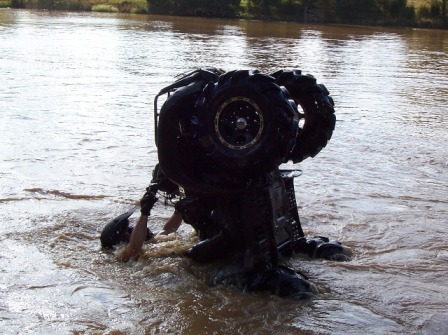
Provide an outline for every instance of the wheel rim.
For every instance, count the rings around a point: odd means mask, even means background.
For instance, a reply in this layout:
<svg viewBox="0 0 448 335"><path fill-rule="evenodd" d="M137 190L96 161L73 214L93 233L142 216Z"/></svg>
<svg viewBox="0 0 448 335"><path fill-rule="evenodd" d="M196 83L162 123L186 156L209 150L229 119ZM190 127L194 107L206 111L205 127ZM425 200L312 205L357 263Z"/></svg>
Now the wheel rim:
<svg viewBox="0 0 448 335"><path fill-rule="evenodd" d="M260 138L264 128L264 121L262 111L255 102L245 97L238 96L227 100L220 106L215 117L214 122L215 132L220 142L230 149L239 150L247 149L257 143Z"/></svg>

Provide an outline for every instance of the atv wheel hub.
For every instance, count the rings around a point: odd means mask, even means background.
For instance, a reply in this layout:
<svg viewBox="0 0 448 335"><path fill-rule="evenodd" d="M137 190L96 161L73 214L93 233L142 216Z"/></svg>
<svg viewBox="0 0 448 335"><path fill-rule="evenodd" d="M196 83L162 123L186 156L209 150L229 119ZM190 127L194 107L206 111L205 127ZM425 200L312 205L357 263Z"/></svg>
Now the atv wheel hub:
<svg viewBox="0 0 448 335"><path fill-rule="evenodd" d="M259 140L264 128L264 124L263 115L258 105L253 100L241 96L233 97L227 100L221 105L216 114L214 121L215 131L218 138L221 143L230 148L236 150L241 150L249 148Z"/></svg>

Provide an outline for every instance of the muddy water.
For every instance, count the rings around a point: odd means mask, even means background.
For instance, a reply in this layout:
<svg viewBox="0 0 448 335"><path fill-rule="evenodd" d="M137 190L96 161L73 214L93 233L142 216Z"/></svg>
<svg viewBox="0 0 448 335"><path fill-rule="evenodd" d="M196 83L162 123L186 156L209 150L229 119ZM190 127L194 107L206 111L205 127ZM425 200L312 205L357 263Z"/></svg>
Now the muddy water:
<svg viewBox="0 0 448 335"><path fill-rule="evenodd" d="M448 334L448 246L448 32L436 31L300 25L281 23L24 11L1 9L0 14L0 272L0 334L436 334ZM336 103L338 121L332 141L319 155L299 165L304 174L296 180L296 193L305 232L310 235L319 234L341 240L356 252L352 262L342 263L296 258L289 263L309 276L321 292L317 300L296 302L260 294L245 294L226 287L210 287L205 283L214 266L199 266L179 256L196 239L187 225L177 233L145 246L145 254L137 261L122 264L116 254L101 251L98 238L105 222L132 207L147 185L157 156L153 140L152 98L179 73L203 66L214 66L228 70L245 68L269 71L298 68L315 75L329 89ZM153 210L152 227L157 231L173 210L161 200Z"/></svg>

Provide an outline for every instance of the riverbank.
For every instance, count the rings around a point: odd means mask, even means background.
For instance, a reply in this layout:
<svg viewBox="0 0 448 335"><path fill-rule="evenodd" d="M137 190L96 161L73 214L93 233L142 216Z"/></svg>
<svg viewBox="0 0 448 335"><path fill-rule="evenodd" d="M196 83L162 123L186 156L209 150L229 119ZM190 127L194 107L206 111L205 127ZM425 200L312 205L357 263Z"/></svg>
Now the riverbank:
<svg viewBox="0 0 448 335"><path fill-rule="evenodd" d="M446 14L447 0L428 2L417 0L384 2L381 6L374 4L360 4L356 2L335 6L321 5L317 3L310 5L300 1L279 2L275 5L257 5L251 0L231 0L219 4L198 0L186 4L179 0L168 1L156 0L151 1L143 0L0 0L0 7L70 11L116 12L138 14L156 14L176 16L241 19L250 19L304 23L337 24L346 24L372 26L383 26L433 28L448 29Z"/></svg>
<svg viewBox="0 0 448 335"><path fill-rule="evenodd" d="M0 0L0 8L33 9L55 10L64 11L83 11L106 12L115 12L139 14L149 14L147 0L100 0L102 1L94 0Z"/></svg>

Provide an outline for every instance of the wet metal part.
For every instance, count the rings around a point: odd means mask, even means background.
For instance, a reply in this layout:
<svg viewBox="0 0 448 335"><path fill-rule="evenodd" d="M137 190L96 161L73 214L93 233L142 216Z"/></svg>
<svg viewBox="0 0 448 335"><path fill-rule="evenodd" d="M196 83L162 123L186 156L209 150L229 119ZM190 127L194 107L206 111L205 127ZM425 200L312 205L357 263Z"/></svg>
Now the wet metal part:
<svg viewBox="0 0 448 335"><path fill-rule="evenodd" d="M248 148L257 143L264 129L264 119L259 107L254 101L245 97L239 96L237 97L233 97L224 102L219 109L215 117L215 131L221 143L229 148L237 150L243 150Z"/></svg>

